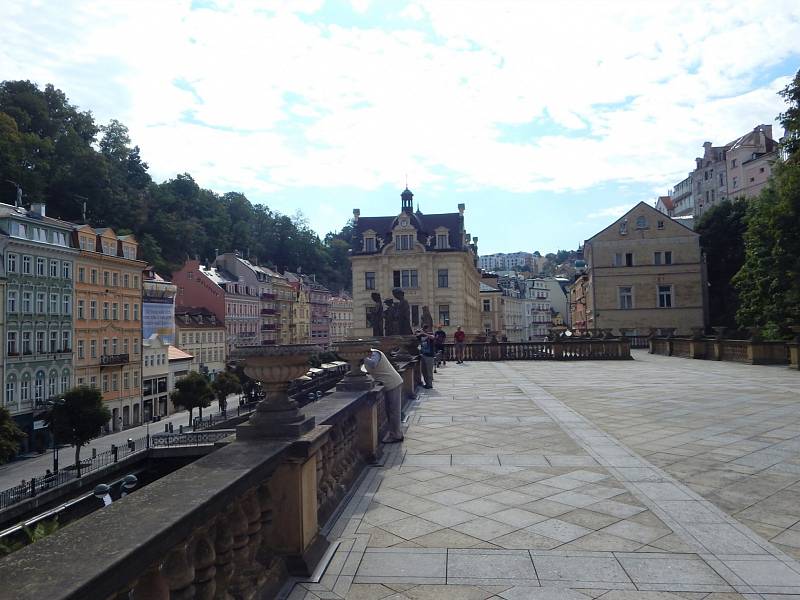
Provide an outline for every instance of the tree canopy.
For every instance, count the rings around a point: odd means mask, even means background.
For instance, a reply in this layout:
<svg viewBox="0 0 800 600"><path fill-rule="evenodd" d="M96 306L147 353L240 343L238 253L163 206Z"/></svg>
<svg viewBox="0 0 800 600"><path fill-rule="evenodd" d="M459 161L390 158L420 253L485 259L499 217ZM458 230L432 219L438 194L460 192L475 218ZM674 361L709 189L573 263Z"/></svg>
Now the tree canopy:
<svg viewBox="0 0 800 600"><path fill-rule="evenodd" d="M202 408L209 406L214 396L210 385L205 376L195 371L191 371L188 375L177 381L175 388L170 394L170 398L175 406L189 411L189 424L191 427L192 421L192 415L194 408L199 408L201 418L202 416Z"/></svg>
<svg viewBox="0 0 800 600"><path fill-rule="evenodd" d="M81 386L69 390L64 396L62 402L55 402L46 419L53 433L56 443L69 443L75 447L75 467L80 476L80 448L96 437L100 435L102 427L110 420L111 414L108 408L103 404L101 392L96 388L88 386Z"/></svg>
<svg viewBox="0 0 800 600"><path fill-rule="evenodd" d="M300 214L291 217L272 210L267 205L253 205L244 194L234 191L221 194L201 187L189 173L183 173L159 184L153 181L138 146L134 146L127 127L116 119L99 126L91 113L71 105L65 93L48 84L43 90L30 81L5 81L0 84L0 202L14 204L17 183L24 190L24 203L46 201L48 215L79 223L85 202L87 221L98 227L106 226L131 231L142 244L143 258L165 274L175 271L189 256L212 260L217 252L238 250L252 261L270 266L280 271L302 268L303 272L316 274L317 280L336 292L350 288L350 266L347 258L352 227L348 224L321 240Z"/></svg>
<svg viewBox="0 0 800 600"><path fill-rule="evenodd" d="M9 411L4 407L0 407L0 465L5 463L18 453L20 444L26 436L18 427L10 415Z"/></svg>
<svg viewBox="0 0 800 600"><path fill-rule="evenodd" d="M242 386L237 375L229 371L224 371L219 373L211 385L212 390L219 403L220 410L226 410L227 404L227 397L232 394L242 393Z"/></svg>
<svg viewBox="0 0 800 600"><path fill-rule="evenodd" d="M771 179L758 198L749 202L746 218L745 249L744 264L733 279L741 299L736 318L740 325L764 327L767 335L771 337L786 335L790 326L800 324L800 150L800 70L793 80L780 94L788 103L788 109L778 116L786 131L782 149L786 156L785 160L778 160L774 166Z"/></svg>

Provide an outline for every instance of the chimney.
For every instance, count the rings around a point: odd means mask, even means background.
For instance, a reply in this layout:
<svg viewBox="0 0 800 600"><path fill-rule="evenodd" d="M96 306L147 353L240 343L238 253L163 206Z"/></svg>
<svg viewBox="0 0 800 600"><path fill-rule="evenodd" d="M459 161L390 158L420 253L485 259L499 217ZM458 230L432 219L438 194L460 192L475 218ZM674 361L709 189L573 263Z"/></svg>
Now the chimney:
<svg viewBox="0 0 800 600"><path fill-rule="evenodd" d="M461 216L463 216L465 209L465 204L463 203L459 203L458 206L458 210Z"/></svg>
<svg viewBox="0 0 800 600"><path fill-rule="evenodd" d="M353 211L353 219L355 223L357 223L360 217L360 209L356 208L354 208Z"/></svg>
<svg viewBox="0 0 800 600"><path fill-rule="evenodd" d="M38 214L43 217L47 216L46 215L46 204L43 202L36 202L31 204L31 212Z"/></svg>

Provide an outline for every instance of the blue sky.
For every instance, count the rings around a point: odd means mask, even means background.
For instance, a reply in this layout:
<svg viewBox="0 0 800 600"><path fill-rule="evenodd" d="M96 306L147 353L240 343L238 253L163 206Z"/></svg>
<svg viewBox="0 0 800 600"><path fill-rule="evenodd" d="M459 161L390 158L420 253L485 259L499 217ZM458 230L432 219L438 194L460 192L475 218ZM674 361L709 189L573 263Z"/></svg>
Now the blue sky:
<svg viewBox="0 0 800 600"><path fill-rule="evenodd" d="M762 123L772 123L783 106L776 93L800 67L800 3L781 0L694 2L554 2L350 0L234 1L225 0L32 2L5 0L0 6L5 42L0 48L0 77L53 83L102 123L116 117L127 125L158 181L188 171L205 188L242 191L253 201L291 215L300 210L319 234L342 227L357 206L363 215L396 213L406 178L423 212L450 212L465 202L467 227L483 252L574 248L640 200L651 202L688 174L705 139L721 145Z"/></svg>

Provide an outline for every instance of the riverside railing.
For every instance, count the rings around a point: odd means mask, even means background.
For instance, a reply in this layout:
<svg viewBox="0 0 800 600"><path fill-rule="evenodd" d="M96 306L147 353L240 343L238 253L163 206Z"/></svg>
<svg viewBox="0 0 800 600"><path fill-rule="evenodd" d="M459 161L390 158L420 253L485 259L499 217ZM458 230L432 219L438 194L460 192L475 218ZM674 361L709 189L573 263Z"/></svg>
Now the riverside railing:
<svg viewBox="0 0 800 600"><path fill-rule="evenodd" d="M653 354L689 358L736 362L748 364L787 364L798 369L798 342L767 341L756 338L746 340L699 336L652 336L649 341L649 352Z"/></svg>
<svg viewBox="0 0 800 600"><path fill-rule="evenodd" d="M465 343L464 348L464 360L471 361L547 360L621 360L630 359L630 343L626 337L614 338L579 338L575 339L563 338L553 341L526 342L476 343ZM455 360L455 344L445 344L446 360Z"/></svg>

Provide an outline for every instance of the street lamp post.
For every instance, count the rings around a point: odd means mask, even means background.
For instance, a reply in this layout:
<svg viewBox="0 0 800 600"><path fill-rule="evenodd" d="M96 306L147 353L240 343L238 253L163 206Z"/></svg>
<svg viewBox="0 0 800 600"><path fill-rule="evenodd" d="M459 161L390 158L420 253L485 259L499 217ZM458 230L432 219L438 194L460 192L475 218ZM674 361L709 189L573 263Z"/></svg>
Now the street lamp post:
<svg viewBox="0 0 800 600"><path fill-rule="evenodd" d="M55 433L54 422L54 413L51 408L50 424L53 449L53 473L57 474L59 469L58 446ZM58 399L52 399L47 401L47 405L52 407L59 406L63 406L65 402L64 398L60 398Z"/></svg>

